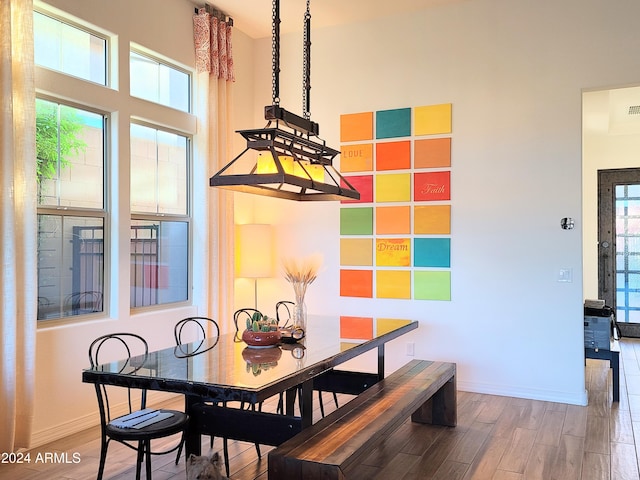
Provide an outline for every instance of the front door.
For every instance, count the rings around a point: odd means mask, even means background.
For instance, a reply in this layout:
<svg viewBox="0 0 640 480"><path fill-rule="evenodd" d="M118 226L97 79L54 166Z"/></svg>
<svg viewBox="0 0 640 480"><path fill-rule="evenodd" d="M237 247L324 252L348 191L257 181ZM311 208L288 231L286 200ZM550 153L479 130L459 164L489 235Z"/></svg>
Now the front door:
<svg viewBox="0 0 640 480"><path fill-rule="evenodd" d="M598 170L598 274L599 298L604 299L607 304L615 309L616 319L623 329L623 324L640 324L640 169L630 168L631 169Z"/></svg>

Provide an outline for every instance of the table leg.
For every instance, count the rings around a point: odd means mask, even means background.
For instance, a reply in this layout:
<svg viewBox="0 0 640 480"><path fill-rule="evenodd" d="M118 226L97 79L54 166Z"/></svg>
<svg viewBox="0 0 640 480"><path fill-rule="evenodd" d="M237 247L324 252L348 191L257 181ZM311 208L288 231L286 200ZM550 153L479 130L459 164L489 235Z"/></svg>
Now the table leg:
<svg viewBox="0 0 640 480"><path fill-rule="evenodd" d="M187 459L192 454L197 456L201 455L201 436L195 422L188 422L187 429L185 435L185 453ZM191 406L201 401L199 397L197 397L186 395L185 410L187 413L191 413Z"/></svg>
<svg viewBox="0 0 640 480"><path fill-rule="evenodd" d="M384 379L385 373L385 358L384 360L385 353L384 344L382 344L378 346L378 379L379 381L383 379Z"/></svg>
<svg viewBox="0 0 640 480"><path fill-rule="evenodd" d="M619 401L619 391L620 387L619 374L619 352L611 351L610 364L612 369L613 385L613 401Z"/></svg>
<svg viewBox="0 0 640 480"><path fill-rule="evenodd" d="M309 427L313 424L313 378L302 383L301 392L300 391L301 399L301 407L302 429Z"/></svg>

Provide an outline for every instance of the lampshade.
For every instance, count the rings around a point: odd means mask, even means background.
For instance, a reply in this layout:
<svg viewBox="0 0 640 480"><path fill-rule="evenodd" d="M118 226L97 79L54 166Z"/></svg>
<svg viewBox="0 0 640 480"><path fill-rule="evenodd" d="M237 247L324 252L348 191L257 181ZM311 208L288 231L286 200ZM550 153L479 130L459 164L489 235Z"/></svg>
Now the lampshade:
<svg viewBox="0 0 640 480"><path fill-rule="evenodd" d="M271 225L263 224L246 224L242 225L236 225L236 273L238 277L247 278L265 278L274 276L273 234Z"/></svg>

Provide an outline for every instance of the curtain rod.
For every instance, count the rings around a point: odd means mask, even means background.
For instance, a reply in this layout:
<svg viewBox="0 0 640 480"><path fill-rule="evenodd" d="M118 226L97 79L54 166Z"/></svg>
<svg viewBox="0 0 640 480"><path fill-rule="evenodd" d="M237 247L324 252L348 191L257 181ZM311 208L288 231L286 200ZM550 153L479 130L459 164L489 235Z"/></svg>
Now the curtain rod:
<svg viewBox="0 0 640 480"><path fill-rule="evenodd" d="M221 11L210 5L205 3L204 7L206 12L222 21L227 23L231 26L233 26L233 18L225 14ZM198 14L199 12L199 8L195 7L195 13Z"/></svg>

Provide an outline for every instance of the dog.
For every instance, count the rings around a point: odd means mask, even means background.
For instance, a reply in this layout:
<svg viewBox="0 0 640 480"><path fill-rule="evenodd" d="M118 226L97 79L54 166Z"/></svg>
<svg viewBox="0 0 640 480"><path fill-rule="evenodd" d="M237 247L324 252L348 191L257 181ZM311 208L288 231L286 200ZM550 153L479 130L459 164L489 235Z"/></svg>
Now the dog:
<svg viewBox="0 0 640 480"><path fill-rule="evenodd" d="M186 465L186 474L187 480L228 480L230 479L221 473L221 461L219 452L215 452L209 456L196 456L191 454L187 460Z"/></svg>

